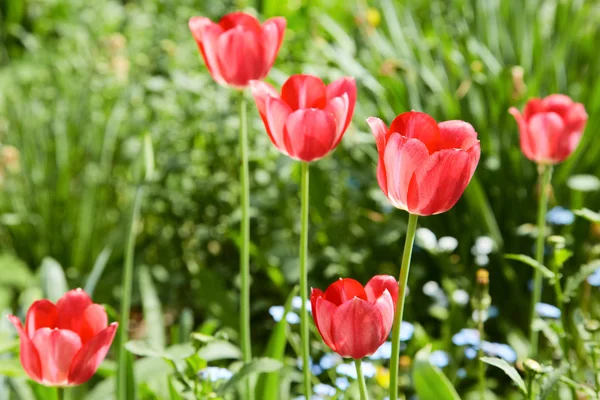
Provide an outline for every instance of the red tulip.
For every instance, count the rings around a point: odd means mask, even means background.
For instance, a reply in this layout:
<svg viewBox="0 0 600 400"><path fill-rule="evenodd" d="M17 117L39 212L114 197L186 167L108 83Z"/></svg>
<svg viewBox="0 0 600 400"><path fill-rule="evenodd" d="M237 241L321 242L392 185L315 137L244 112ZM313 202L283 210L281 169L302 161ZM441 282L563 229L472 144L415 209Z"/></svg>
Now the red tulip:
<svg viewBox="0 0 600 400"><path fill-rule="evenodd" d="M251 87L254 98L268 134L274 145L284 154L298 160L309 162L323 157L333 150L339 143L351 120L356 100L356 85L353 78L344 77L326 86L318 77L307 75L293 75L282 86L281 95L270 85L261 81L251 81Z"/></svg>
<svg viewBox="0 0 600 400"><path fill-rule="evenodd" d="M372 278L365 287L355 280L347 278L338 280L329 286L325 292L318 289L312 289L311 296L312 313L316 325L325 343L334 351L344 357L359 359L375 352L386 340L393 324L396 301L398 293L398 283L393 277L386 275L379 275Z"/></svg>
<svg viewBox="0 0 600 400"><path fill-rule="evenodd" d="M33 303L26 314L25 329L18 318L10 314L8 318L18 331L20 338L20 358L22 366L31 379L46 386L75 386L85 382L91 378L106 355L116 333L117 323L108 324L107 314L101 305L93 303L89 296L80 288L66 293L55 305L47 300L40 300Z"/></svg>
<svg viewBox="0 0 600 400"><path fill-rule="evenodd" d="M461 196L472 177L480 157L480 145L474 128L467 122L456 120L438 123L430 116L424 113L412 111L398 115L389 128L380 119L372 117L367 120L375 137L379 156L377 176L380 187L393 205L410 213L423 216L442 213L453 207Z"/></svg>
<svg viewBox="0 0 600 400"><path fill-rule="evenodd" d="M221 84L226 84L240 88L246 87L250 80L262 79L266 77L274 62L282 42L286 24L285 18L279 17L268 19L262 26L256 18L243 12L234 12L224 16L217 24L205 17L192 17L189 21L189 27L196 41L206 65L214 80Z"/></svg>
<svg viewBox="0 0 600 400"><path fill-rule="evenodd" d="M572 154L578 145L583 133L588 117L584 106L580 103L573 102L567 95L553 94L542 99L536 98L529 100L525 106L523 116L516 108L512 107L508 110L515 118L519 127L521 148L526 157L540 164L556 164L562 162Z"/></svg>

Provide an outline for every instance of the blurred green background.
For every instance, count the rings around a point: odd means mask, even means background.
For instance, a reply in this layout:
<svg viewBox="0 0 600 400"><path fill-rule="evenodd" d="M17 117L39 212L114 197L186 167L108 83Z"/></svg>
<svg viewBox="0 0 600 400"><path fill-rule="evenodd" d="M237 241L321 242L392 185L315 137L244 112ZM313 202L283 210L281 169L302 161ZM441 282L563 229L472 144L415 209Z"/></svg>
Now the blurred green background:
<svg viewBox="0 0 600 400"><path fill-rule="evenodd" d="M63 268L69 287L85 286L94 266L95 301L119 306L124 246L136 186L145 186L134 264L147 267L164 311L166 330L172 331L182 315L194 317L194 326L207 323L237 331L238 197L237 116L233 91L215 84L205 68L186 23L190 16L203 15L215 19L235 9L254 8L262 18L283 14L288 20L288 31L269 80L279 86L290 73L313 73L329 81L346 74L357 78L358 98L354 121L334 154L311 165L310 258L309 285L322 288L342 275L365 282L377 272L397 275L407 214L391 208L376 183L377 150L365 119L377 115L389 123L396 114L413 109L429 113L439 121L458 118L470 122L479 134L483 156L474 178L458 205L443 215L421 218L419 223L439 236L457 237L460 246L450 255L426 250L427 245L415 254L405 319L420 324L430 337L446 341L460 328L472 324L468 307L452 317L433 306L420 287L434 279L449 293L458 287L472 292L477 265L473 247L477 236L490 236L496 245L487 262L477 261L490 271L492 301L501 315L485 326L492 339L508 342L519 352L528 321L530 267L505 260L502 253L532 253L533 240L526 224L535 223L537 169L520 151L516 123L506 110L513 105L521 108L527 98L562 92L585 105L590 119L578 151L555 171L551 205L599 210L600 193L572 190L566 182L574 174L600 175L600 58L600 3L586 0L428 0L424 1L362 0L220 1L198 0L3 0L0 4L0 289L0 311L26 307L45 292L37 276L55 261ZM255 352L263 348L274 324L267 308L284 302L297 280L299 223L298 165L273 149L254 107L250 109L252 315ZM589 249L600 237L589 223L578 219L575 224L556 231L566 235L575 254L566 267L572 271L589 260ZM136 274L133 337L146 334L140 283ZM143 180L145 140L152 140L156 173L150 183Z"/></svg>

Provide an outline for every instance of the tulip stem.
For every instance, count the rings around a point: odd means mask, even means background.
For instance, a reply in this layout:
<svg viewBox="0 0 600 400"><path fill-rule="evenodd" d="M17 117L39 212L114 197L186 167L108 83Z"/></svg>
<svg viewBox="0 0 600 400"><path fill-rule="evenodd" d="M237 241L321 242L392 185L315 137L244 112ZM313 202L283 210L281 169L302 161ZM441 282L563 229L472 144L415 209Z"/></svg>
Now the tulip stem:
<svg viewBox="0 0 600 400"><path fill-rule="evenodd" d="M241 234L240 257L240 300L241 304L240 321L241 346L244 363L248 363L252 360L250 329L250 282L249 249L250 236L249 225L249 172L248 149L247 116L247 103L244 92L240 93L240 121L239 140L241 164L240 176L241 206L241 221L240 226ZM252 384L250 379L246 379L245 388L245 399L250 400L254 397L252 391Z"/></svg>
<svg viewBox="0 0 600 400"><path fill-rule="evenodd" d="M363 373L361 366L363 360L359 359L354 359L357 375L357 379L360 391L361 400L368 400L369 398Z"/></svg>
<svg viewBox="0 0 600 400"><path fill-rule="evenodd" d="M548 207L549 191L552 174L552 165L539 165L538 169L539 173L539 189L540 193L537 220L536 260L540 264L544 264L544 249L545 241L546 221L545 219ZM535 305L540 302L542 291L542 269L536 268L534 272L534 284L531 307L530 318L530 357L535 359L537 355L538 345L538 332L534 330L533 325L535 318Z"/></svg>
<svg viewBox="0 0 600 400"><path fill-rule="evenodd" d="M306 399L311 399L311 380L310 357L309 334L309 324L308 311L306 306L308 290L307 283L308 279L307 274L307 254L308 232L309 196L309 164L304 161L301 165L301 224L300 247L300 293L302 302L301 309L301 333L303 369L303 375L304 395Z"/></svg>
<svg viewBox="0 0 600 400"><path fill-rule="evenodd" d="M125 347L128 340L132 288L134 263L134 255L136 236L136 228L138 223L143 193L143 186L139 185L136 190L134 200L125 252L125 257L123 269L122 284L121 315L119 327L119 339L117 386L117 398L120 400L126 400L129 398L128 377L128 362L129 354Z"/></svg>
<svg viewBox="0 0 600 400"><path fill-rule="evenodd" d="M392 337L392 351L390 365L390 400L397 400L398 392L398 373L399 361L401 324L403 317L404 304L409 272L414 240L417 226L418 215L413 214L409 214L407 230L400 272L399 283L399 290L397 298Z"/></svg>

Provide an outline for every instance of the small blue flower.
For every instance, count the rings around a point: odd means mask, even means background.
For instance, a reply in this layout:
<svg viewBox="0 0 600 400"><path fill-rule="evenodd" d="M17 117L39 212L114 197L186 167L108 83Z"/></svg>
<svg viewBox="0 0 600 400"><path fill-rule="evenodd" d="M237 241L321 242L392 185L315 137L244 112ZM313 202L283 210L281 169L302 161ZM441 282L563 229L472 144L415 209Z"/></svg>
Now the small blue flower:
<svg viewBox="0 0 600 400"><path fill-rule="evenodd" d="M335 353L329 353L325 355L324 355L319 362L320 367L324 370L328 370L341 363L342 361L342 357Z"/></svg>
<svg viewBox="0 0 600 400"><path fill-rule="evenodd" d="M215 367L206 367L198 372L199 379L208 380L214 382L221 380L229 380L233 376L232 372L225 368Z"/></svg>
<svg viewBox="0 0 600 400"><path fill-rule="evenodd" d="M320 375L323 371L319 364L314 364L312 358L312 357L310 357L309 360L309 365L311 372L315 375ZM301 371L303 368L303 362L302 358L297 358L297 366Z"/></svg>
<svg viewBox="0 0 600 400"><path fill-rule="evenodd" d="M273 306L269 308L269 313L272 317L274 321L279 322L282 318L285 312L285 308L282 306ZM300 321L300 317L296 313L289 311L286 317L286 321L290 324L298 324Z"/></svg>
<svg viewBox="0 0 600 400"><path fill-rule="evenodd" d="M545 303L540 303L542 302L535 304L535 311L537 315L543 318L547 318L558 319L561 317L561 310L558 308L552 305Z"/></svg>
<svg viewBox="0 0 600 400"><path fill-rule="evenodd" d="M452 300L458 305L463 306L469 303L469 295L465 290L461 289L456 289L452 294Z"/></svg>
<svg viewBox="0 0 600 400"><path fill-rule="evenodd" d="M440 368L442 368L446 367L449 363L449 358L448 354L444 351L440 350L435 350L437 351L434 351L430 354L429 361L434 365Z"/></svg>
<svg viewBox="0 0 600 400"><path fill-rule="evenodd" d="M459 379L463 379L467 377L467 372L465 368L459 368L456 373L456 374Z"/></svg>
<svg viewBox="0 0 600 400"><path fill-rule="evenodd" d="M472 346L478 346L480 340L479 331L475 329L467 328L463 328L463 329L454 335L453 334L452 341L456 346L463 346L467 345Z"/></svg>
<svg viewBox="0 0 600 400"><path fill-rule="evenodd" d="M388 341L385 341L371 356L367 357L372 360L389 359L390 359L391 355L392 347L392 343Z"/></svg>
<svg viewBox="0 0 600 400"><path fill-rule="evenodd" d="M407 341L411 339L413 335L414 331L414 325L408 322L404 321L403 320L401 324L400 339L402 341Z"/></svg>
<svg viewBox="0 0 600 400"><path fill-rule="evenodd" d="M483 341L482 346L483 351L488 355L497 357L501 358L510 363L516 362L517 358L516 352L509 345L500 343L495 343Z"/></svg>
<svg viewBox="0 0 600 400"><path fill-rule="evenodd" d="M339 377L335 379L335 384L340 390L345 391L350 385L349 380L345 377Z"/></svg>
<svg viewBox="0 0 600 400"><path fill-rule="evenodd" d="M600 286L600 268L597 268L592 274L588 276L587 281L590 285L595 286Z"/></svg>
<svg viewBox="0 0 600 400"><path fill-rule="evenodd" d="M488 310L488 318L494 318L498 316L499 314L499 310L497 306L493 305L491 305Z"/></svg>
<svg viewBox="0 0 600 400"><path fill-rule="evenodd" d="M336 372L341 375L344 375L353 379L357 379L356 366L352 363L344 363L336 366ZM374 376L376 372L376 368L372 363L368 362L363 362L361 368L362 366L362 372L365 377L370 378Z"/></svg>
<svg viewBox="0 0 600 400"><path fill-rule="evenodd" d="M569 210L565 208L560 206L556 206L546 213L546 221L551 224L560 226L569 225L573 223L575 219L574 213Z"/></svg>
<svg viewBox="0 0 600 400"><path fill-rule="evenodd" d="M464 351L465 357L470 360L474 359L477 357L477 353L478 353L476 349L471 347L467 347Z"/></svg>
<svg viewBox="0 0 600 400"><path fill-rule="evenodd" d="M336 394L336 390L333 386L326 384L318 383L320 384L315 385L313 389L315 394L323 396L327 396L331 397L335 395Z"/></svg>
<svg viewBox="0 0 600 400"><path fill-rule="evenodd" d="M294 296L292 300L292 308L293 308L297 310L301 310L302 302L302 300L300 296ZM306 303L306 307L309 313L310 311L311 313L311 304L310 300L307 300Z"/></svg>

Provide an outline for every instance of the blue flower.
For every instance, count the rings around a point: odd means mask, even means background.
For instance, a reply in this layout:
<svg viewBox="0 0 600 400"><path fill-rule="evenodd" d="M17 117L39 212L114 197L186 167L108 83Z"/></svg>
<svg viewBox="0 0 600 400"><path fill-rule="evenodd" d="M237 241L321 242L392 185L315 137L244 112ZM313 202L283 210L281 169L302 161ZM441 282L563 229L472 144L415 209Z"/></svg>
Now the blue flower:
<svg viewBox="0 0 600 400"><path fill-rule="evenodd" d="M214 382L221 380L229 380L233 376L232 372L225 368L215 367L206 367L198 372L199 379L208 380Z"/></svg>
<svg viewBox="0 0 600 400"><path fill-rule="evenodd" d="M561 310L558 308L552 305L545 303L540 303L542 302L535 304L535 311L537 315L543 318L547 318L558 319L561 317Z"/></svg>
<svg viewBox="0 0 600 400"><path fill-rule="evenodd" d="M336 366L336 372L341 375L344 375L353 379L357 379L357 375L355 365L352 363L344 363ZM371 363L367 362L362 362L362 372L365 377L370 378L374 376L376 372L375 366Z"/></svg>
<svg viewBox="0 0 600 400"><path fill-rule="evenodd" d="M476 349L471 347L469 347L464 350L465 357L470 360L474 359L477 357L477 353L478 353Z"/></svg>
<svg viewBox="0 0 600 400"><path fill-rule="evenodd" d="M491 305L488 310L488 318L494 318L498 316L499 315L499 311L497 306L493 305Z"/></svg>
<svg viewBox="0 0 600 400"><path fill-rule="evenodd" d="M384 342L371 356L367 357L372 360L386 359L390 359L392 350L392 343L388 341Z"/></svg>
<svg viewBox="0 0 600 400"><path fill-rule="evenodd" d="M465 368L459 368L456 373L457 377L461 379L462 379L466 378L467 374L467 372Z"/></svg>
<svg viewBox="0 0 600 400"><path fill-rule="evenodd" d="M326 384L318 383L320 384L315 385L313 389L315 394L323 396L327 396L331 397L335 395L336 394L336 390L333 386Z"/></svg>
<svg viewBox="0 0 600 400"><path fill-rule="evenodd" d="M350 384L348 379L345 377L339 377L335 379L335 384L340 390L344 391L348 388Z"/></svg>
<svg viewBox="0 0 600 400"><path fill-rule="evenodd" d="M342 357L335 353L329 353L325 355L324 355L319 362L320 367L324 370L328 370L332 368L342 362Z"/></svg>
<svg viewBox="0 0 600 400"><path fill-rule="evenodd" d="M483 351L488 355L497 357L501 358L510 363L516 362L517 358L516 352L509 345L500 343L495 343L483 341L482 346Z"/></svg>
<svg viewBox="0 0 600 400"><path fill-rule="evenodd" d="M560 206L556 206L546 213L546 221L551 224L564 226L565 225L569 225L573 223L575 219L574 213L567 209Z"/></svg>
<svg viewBox="0 0 600 400"><path fill-rule="evenodd" d="M269 313L272 317L274 321L279 322L282 318L285 312L284 306L273 306L269 308ZM296 313L289 311L286 317L286 321L290 324L298 324L300 321L300 317Z"/></svg>
<svg viewBox="0 0 600 400"><path fill-rule="evenodd" d="M401 325L400 338L401 341L407 341L411 339L413 335L414 331L414 325L408 322L402 321Z"/></svg>
<svg viewBox="0 0 600 400"><path fill-rule="evenodd" d="M467 345L472 346L478 346L480 339L479 331L475 329L467 328L463 328L463 329L454 335L453 334L452 341L456 346L463 346Z"/></svg>
<svg viewBox="0 0 600 400"><path fill-rule="evenodd" d="M302 302L302 300L300 296L294 296L292 300L292 308L296 309L297 310L301 310ZM312 311L311 303L310 300L307 300L306 303L306 307L309 313L310 312Z"/></svg>
<svg viewBox="0 0 600 400"><path fill-rule="evenodd" d="M309 359L309 365L310 369L314 376L315 375L320 375L323 371L320 365L318 364L313 364L313 361L311 356ZM302 358L297 358L297 366L301 371L303 368L303 362Z"/></svg>
<svg viewBox="0 0 600 400"><path fill-rule="evenodd" d="M592 274L588 276L587 281L590 285L595 286L600 286L600 268L597 268Z"/></svg>
<svg viewBox="0 0 600 400"><path fill-rule="evenodd" d="M446 367L449 363L449 358L448 354L444 351L440 350L435 350L437 351L434 351L430 354L429 361L434 365L440 368L442 368Z"/></svg>

